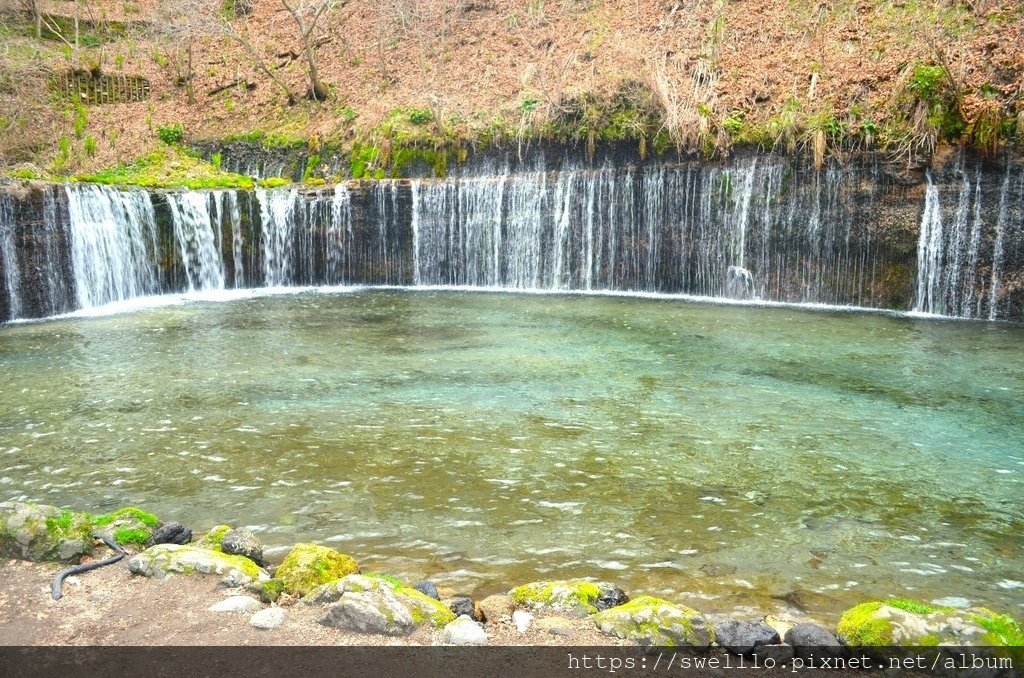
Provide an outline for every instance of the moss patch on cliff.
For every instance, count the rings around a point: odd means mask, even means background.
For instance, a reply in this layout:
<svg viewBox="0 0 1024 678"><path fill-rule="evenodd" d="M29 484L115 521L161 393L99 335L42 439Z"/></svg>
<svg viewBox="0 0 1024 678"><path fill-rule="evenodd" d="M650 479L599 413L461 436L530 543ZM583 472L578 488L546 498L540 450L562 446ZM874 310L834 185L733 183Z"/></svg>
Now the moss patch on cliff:
<svg viewBox="0 0 1024 678"><path fill-rule="evenodd" d="M76 181L125 186L137 186L149 188L175 188L182 187L192 189L227 188L253 189L253 181L249 177L220 170L212 164L186 153L176 146L165 146L143 157L131 164L121 165L89 174L79 174L72 177Z"/></svg>

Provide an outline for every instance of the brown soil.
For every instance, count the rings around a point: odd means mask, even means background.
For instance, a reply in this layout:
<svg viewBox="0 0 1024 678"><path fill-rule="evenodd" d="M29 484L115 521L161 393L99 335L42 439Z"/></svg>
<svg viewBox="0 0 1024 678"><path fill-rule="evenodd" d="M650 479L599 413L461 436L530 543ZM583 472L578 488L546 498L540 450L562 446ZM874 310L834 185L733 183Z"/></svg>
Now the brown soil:
<svg viewBox="0 0 1024 678"><path fill-rule="evenodd" d="M536 126L561 113L567 100L585 94L608 98L626 82L642 83L664 108L665 119L682 137L710 125L712 135L731 114L761 123L776 119L784 129L790 111L803 131L832 118L852 130L869 122L881 129L895 116L907 116L901 96L917 64L944 64L961 97L961 108L968 121L993 106L1006 120L1024 112L1024 7L1014 1L886 0L530 0L354 0L324 18L318 57L321 74L332 93L329 101L287 105L280 90L254 66L238 43L216 34L200 21L195 27L194 86L198 102L190 106L178 78L184 37L166 36L170 25L196 23L195 14L179 7L211 5L201 0L81 1L90 17L152 22L150 31L137 31L103 47L72 50L53 40L44 41L37 62L38 43L16 31L10 35L6 69L18 78L19 70L40 63L46 73L97 66L105 72L145 75L154 85L150 102L91 106L86 134L98 140L93 158L83 151L83 140L74 136L71 109L43 101L29 122L0 129L0 149L6 145L12 159L30 157L42 167L53 161L60 134L72 138L71 161L63 171L102 167L136 157L159 143L154 132L159 125L181 123L190 139L212 138L259 129L297 139L345 141L377 124L398 107L424 108L468 137L498 122L508 130ZM301 51L296 28L278 0L259 0L252 15L234 22L270 64L285 63L277 72L296 93L308 89L304 61L287 55ZM239 78L256 84L251 92L237 87L209 97L208 91ZM49 11L68 16L68 2L50 0L40 3Z"/></svg>
<svg viewBox="0 0 1024 678"><path fill-rule="evenodd" d="M441 631L423 626L407 638L347 633L318 623L324 616L324 607L289 606L284 624L275 630L258 630L248 624L249 614L208 612L209 606L229 595L247 595L244 590L224 588L216 576L172 576L160 581L131 575L123 562L78 575L76 583L64 582L63 597L57 602L51 596L52 579L61 567L11 559L0 563L0 645L83 646L222 645L364 645L433 645ZM553 645L570 646L621 645L625 642L600 634L588 619L572 619L570 636L555 635L533 627L521 635L509 621L487 622L486 629L491 645Z"/></svg>

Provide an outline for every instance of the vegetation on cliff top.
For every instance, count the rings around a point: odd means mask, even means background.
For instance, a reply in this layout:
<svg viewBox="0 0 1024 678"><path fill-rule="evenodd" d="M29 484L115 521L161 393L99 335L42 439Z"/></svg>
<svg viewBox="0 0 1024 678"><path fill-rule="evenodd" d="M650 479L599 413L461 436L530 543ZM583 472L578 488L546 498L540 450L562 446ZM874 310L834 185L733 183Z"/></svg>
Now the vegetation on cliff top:
<svg viewBox="0 0 1024 678"><path fill-rule="evenodd" d="M620 0L524 4L508 0L459 5L443 0L386 3L309 1L253 0L224 4L216 0L139 1L85 0L72 4L25 3L43 10L0 12L0 151L10 175L66 176L179 181L178 168L154 177L151 171L169 132L184 142L246 138L274 147L301 145L310 155L331 147L350 157L350 174L360 177L398 176L416 163L439 171L470 148L498 143L524 150L537 140L578 144L589 150L610 140L635 143L641 155L672 151L717 155L741 145L805 152L820 164L826 156L847 150L876 149L910 160L927 159L940 142L962 143L990 153L1022 140L1024 125L1024 6L1011 1L773 0L758 3L715 0L639 3ZM88 103L60 77L66 73L147 79L148 98L120 103ZM204 185L209 169L193 168L183 185Z"/></svg>

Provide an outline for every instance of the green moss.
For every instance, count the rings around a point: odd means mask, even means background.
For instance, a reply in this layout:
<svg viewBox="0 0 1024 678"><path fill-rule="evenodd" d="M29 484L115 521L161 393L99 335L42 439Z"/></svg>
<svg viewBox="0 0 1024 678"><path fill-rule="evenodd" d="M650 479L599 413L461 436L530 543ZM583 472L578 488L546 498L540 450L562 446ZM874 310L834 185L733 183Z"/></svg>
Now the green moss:
<svg viewBox="0 0 1024 678"><path fill-rule="evenodd" d="M358 566L354 559L333 549L315 544L304 543L295 545L275 573L276 577L282 580L285 589L288 593L298 596L304 595L320 585L340 579L346 575L358 572Z"/></svg>
<svg viewBox="0 0 1024 678"><path fill-rule="evenodd" d="M317 154L308 155L303 172L303 182L308 183L313 179L316 171L321 161L321 156Z"/></svg>
<svg viewBox="0 0 1024 678"><path fill-rule="evenodd" d="M404 587L404 584L396 577L389 574L371 571L371 572L362 573L363 576L382 580L390 584L395 587Z"/></svg>
<svg viewBox="0 0 1024 678"><path fill-rule="evenodd" d="M931 605L920 601L894 597L884 599L883 604L904 611L922 615L928 615L937 612L950 613L955 611L956 608Z"/></svg>
<svg viewBox="0 0 1024 678"><path fill-rule="evenodd" d="M269 177L259 181L259 186L263 188L275 188L287 185L291 183L291 181L282 177Z"/></svg>
<svg viewBox="0 0 1024 678"><path fill-rule="evenodd" d="M77 181L126 186L140 186L150 188L168 188L183 187L191 189L224 188L252 189L253 185L252 178L219 170L211 164L187 154L178 147L167 146L140 159L134 163L105 169L95 173L74 175L73 179Z"/></svg>
<svg viewBox="0 0 1024 678"><path fill-rule="evenodd" d="M893 645L893 630L890 620L876 618L875 615L882 606L881 602L873 601L856 606L846 611L842 616L837 628L839 635L851 646L882 646Z"/></svg>
<svg viewBox="0 0 1024 678"><path fill-rule="evenodd" d="M533 607L559 607L566 608L581 607L591 614L597 612L596 601L600 596L601 590L599 586L591 582L577 580L563 581L547 581L530 583L514 588L508 594L517 604Z"/></svg>
<svg viewBox="0 0 1024 678"><path fill-rule="evenodd" d="M413 588L404 586L399 586L394 589L396 595L401 598L413 617L413 621L417 624L423 623L429 617L431 624L438 629L456 620L455 614L442 603L436 599L432 598Z"/></svg>
<svg viewBox="0 0 1024 678"><path fill-rule="evenodd" d="M69 510L63 509L58 517L47 518L46 522L47 530L50 534L61 532L65 532L71 528L74 518L74 514Z"/></svg>
<svg viewBox="0 0 1024 678"><path fill-rule="evenodd" d="M262 601L266 603L272 603L276 602L284 591L284 585L283 581L277 578L273 578L259 584L257 588Z"/></svg>
<svg viewBox="0 0 1024 678"><path fill-rule="evenodd" d="M118 520L133 519L148 527L157 527L160 523L159 518L155 515L144 511L135 507L125 507L114 512L96 517L94 522L96 526L103 526L108 525Z"/></svg>
<svg viewBox="0 0 1024 678"><path fill-rule="evenodd" d="M114 531L114 539L118 544L125 545L133 545L141 548L145 547L151 535L150 531L145 529L119 528Z"/></svg>
<svg viewBox="0 0 1024 678"><path fill-rule="evenodd" d="M223 524L214 527L195 544L196 546L218 552L223 552L221 542L226 534L232 530L231 526Z"/></svg>

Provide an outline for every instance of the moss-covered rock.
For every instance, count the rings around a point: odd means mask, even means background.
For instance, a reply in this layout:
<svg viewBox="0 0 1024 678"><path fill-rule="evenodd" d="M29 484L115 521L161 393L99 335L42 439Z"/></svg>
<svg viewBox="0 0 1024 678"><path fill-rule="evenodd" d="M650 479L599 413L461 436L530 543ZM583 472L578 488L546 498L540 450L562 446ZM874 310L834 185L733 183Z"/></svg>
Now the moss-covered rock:
<svg viewBox="0 0 1024 678"><path fill-rule="evenodd" d="M414 626L419 626L428 622L439 629L457 618L443 603L399 582L394 578L353 574L344 577L340 580L319 586L302 599L302 603L308 605L327 605L337 602L348 594L375 593L385 588L408 612ZM374 596L360 598L367 600L376 600ZM390 597L380 602L390 604Z"/></svg>
<svg viewBox="0 0 1024 678"><path fill-rule="evenodd" d="M275 577L281 580L285 591L292 595L303 596L323 584L338 580L347 575L358 572L359 568L354 559L331 548L309 543L301 543L293 547L275 573Z"/></svg>
<svg viewBox="0 0 1024 678"><path fill-rule="evenodd" d="M592 614L625 601L627 596L616 586L606 582L593 582L582 580L560 580L556 581L542 581L521 585L511 590L508 594L516 604L531 608L548 608L556 610L569 611L580 609Z"/></svg>
<svg viewBox="0 0 1024 678"><path fill-rule="evenodd" d="M269 580L269 575L250 560L240 556L230 555L192 545L158 544L132 557L128 562L129 570L136 574L161 579L172 574L201 574L222 576L225 584L232 586L244 586L256 581Z"/></svg>
<svg viewBox="0 0 1024 678"><path fill-rule="evenodd" d="M0 502L0 556L35 561L70 561L92 552L94 540L92 536L93 520L88 514L73 512L46 505L13 502Z"/></svg>
<svg viewBox="0 0 1024 678"><path fill-rule="evenodd" d="M455 615L439 601L409 587L394 583L392 579L354 574L333 582L320 586L303 599L304 604L318 605L329 604L328 614L323 623L352 631L392 635L404 635L427 623L436 628L442 628L456 619Z"/></svg>
<svg viewBox="0 0 1024 678"><path fill-rule="evenodd" d="M678 646L699 647L709 647L716 639L711 623L704 615L693 609L650 596L641 596L625 604L597 613L592 619L602 632L616 637L635 641L642 645L674 647Z"/></svg>
<svg viewBox="0 0 1024 678"><path fill-rule="evenodd" d="M142 550L161 524L157 516L135 507L126 507L95 518L95 536L110 539L123 546L132 546Z"/></svg>
<svg viewBox="0 0 1024 678"><path fill-rule="evenodd" d="M223 523L214 527L205 535L197 541L194 545L199 547L208 549L219 552L223 551L221 542L226 535L232 531L232 527Z"/></svg>
<svg viewBox="0 0 1024 678"><path fill-rule="evenodd" d="M999 615L982 608L959 610L901 598L892 598L881 601L870 601L851 608L842 615L837 630L843 641L849 646L887 646L980 645L999 646L1024 644L1024 634L1017 623L1008 615Z"/></svg>

